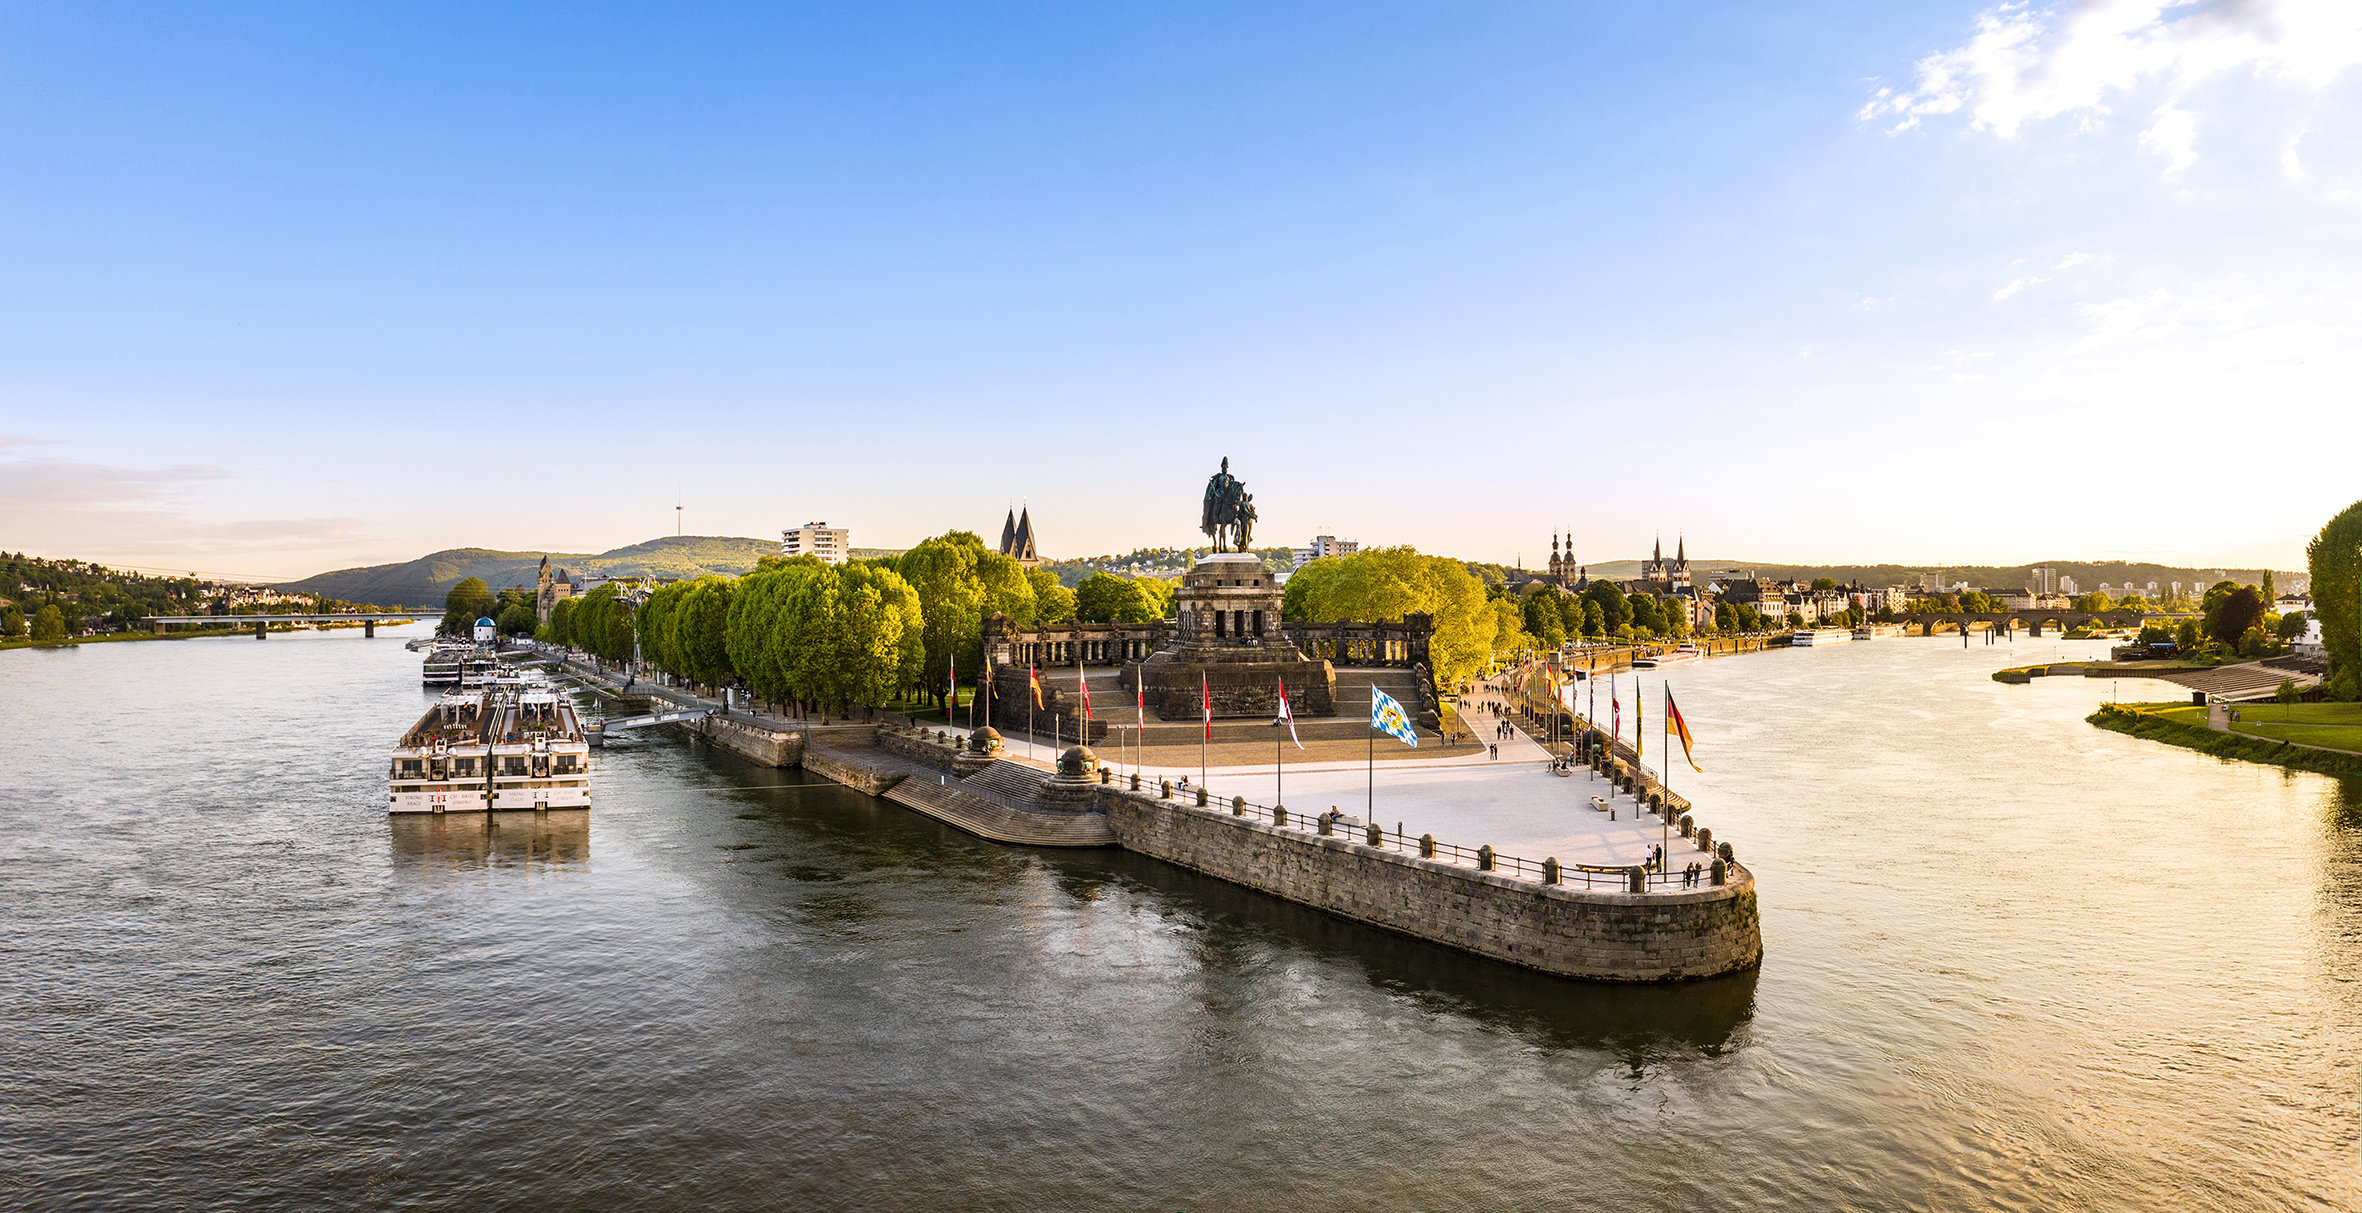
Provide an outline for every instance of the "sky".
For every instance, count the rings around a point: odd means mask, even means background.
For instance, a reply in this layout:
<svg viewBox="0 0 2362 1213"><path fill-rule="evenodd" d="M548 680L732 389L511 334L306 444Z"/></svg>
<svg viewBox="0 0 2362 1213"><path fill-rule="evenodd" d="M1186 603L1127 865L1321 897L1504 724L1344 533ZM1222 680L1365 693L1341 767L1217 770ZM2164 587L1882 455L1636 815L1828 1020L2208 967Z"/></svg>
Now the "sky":
<svg viewBox="0 0 2362 1213"><path fill-rule="evenodd" d="M1999 564L2083 558L2299 569L2310 534L2362 492L2350 453L2362 438L2362 4L2328 0L1697 4L450 5L0 3L0 549L270 579L466 546L594 552L674 532L760 536L823 519L880 548L963 527L993 538L1012 503L1030 507L1046 556L1196 543L1199 493L1224 456L1256 497L1258 544L1304 543L1316 532L1480 560L1540 564L1556 531L1588 562L1637 558L1660 532L1700 557L1807 563Z"/></svg>

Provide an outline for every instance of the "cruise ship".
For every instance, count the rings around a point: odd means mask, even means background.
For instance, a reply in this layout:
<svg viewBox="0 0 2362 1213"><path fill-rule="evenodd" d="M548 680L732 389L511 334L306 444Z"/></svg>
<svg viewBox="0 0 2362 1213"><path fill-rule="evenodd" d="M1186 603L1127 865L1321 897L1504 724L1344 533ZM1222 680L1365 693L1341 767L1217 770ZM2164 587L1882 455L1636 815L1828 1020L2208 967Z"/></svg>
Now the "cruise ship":
<svg viewBox="0 0 2362 1213"><path fill-rule="evenodd" d="M422 662L422 680L425 685L471 687L482 686L498 667L498 659L492 654L464 643L452 643L436 646Z"/></svg>
<svg viewBox="0 0 2362 1213"><path fill-rule="evenodd" d="M1793 633L1792 643L1796 646L1803 647L1838 644L1852 641L1855 637L1852 630L1839 628L1824 628L1822 629L1799 629Z"/></svg>
<svg viewBox="0 0 2362 1213"><path fill-rule="evenodd" d="M389 813L416 813L587 809L590 805L587 738L573 706L547 684L453 691L443 695L392 749L389 771Z"/></svg>
<svg viewBox="0 0 2362 1213"><path fill-rule="evenodd" d="M1691 643L1685 643L1670 651L1637 658L1631 663L1635 669L1651 669L1703 659L1707 655L1700 647Z"/></svg>

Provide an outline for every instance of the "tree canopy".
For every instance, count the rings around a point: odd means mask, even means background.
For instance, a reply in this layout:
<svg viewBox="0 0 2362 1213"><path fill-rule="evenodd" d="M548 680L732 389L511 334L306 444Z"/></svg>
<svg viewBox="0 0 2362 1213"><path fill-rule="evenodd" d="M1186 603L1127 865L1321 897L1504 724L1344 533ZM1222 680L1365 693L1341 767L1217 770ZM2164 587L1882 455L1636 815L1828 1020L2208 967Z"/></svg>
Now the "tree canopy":
<svg viewBox="0 0 2362 1213"><path fill-rule="evenodd" d="M1454 685L1478 672L1490 660L1501 620L1487 598L1483 585L1461 561L1423 555L1408 546L1374 549L1313 561L1290 577L1283 595L1283 616L1309 622L1398 621L1413 613L1432 615L1434 631L1429 644L1433 675L1442 685Z"/></svg>

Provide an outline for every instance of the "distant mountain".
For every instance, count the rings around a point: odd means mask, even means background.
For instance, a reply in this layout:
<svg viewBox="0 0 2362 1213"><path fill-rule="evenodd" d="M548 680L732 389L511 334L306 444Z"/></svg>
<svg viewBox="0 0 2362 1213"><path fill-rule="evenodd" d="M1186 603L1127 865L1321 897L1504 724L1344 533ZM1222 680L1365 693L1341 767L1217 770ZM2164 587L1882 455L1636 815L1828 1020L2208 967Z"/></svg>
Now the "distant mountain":
<svg viewBox="0 0 2362 1213"><path fill-rule="evenodd" d="M728 537L681 536L664 537L598 554L495 550L470 548L442 550L409 562L330 571L281 586L293 591L322 593L341 600L387 606L440 607L449 589L467 577L480 577L494 590L535 583L540 560L547 555L554 566L582 572L614 576L698 577L713 574L737 575L751 569L762 556L778 554L778 540Z"/></svg>

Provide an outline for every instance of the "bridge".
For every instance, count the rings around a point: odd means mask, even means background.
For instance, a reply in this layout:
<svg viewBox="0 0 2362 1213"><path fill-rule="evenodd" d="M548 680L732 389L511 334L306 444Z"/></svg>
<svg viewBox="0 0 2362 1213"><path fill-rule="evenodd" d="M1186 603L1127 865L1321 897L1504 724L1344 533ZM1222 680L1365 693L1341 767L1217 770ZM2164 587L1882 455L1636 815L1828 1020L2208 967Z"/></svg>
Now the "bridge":
<svg viewBox="0 0 2362 1213"><path fill-rule="evenodd" d="M718 710L710 708L687 708L590 723L585 730L589 744L594 747L601 746L605 737L611 732L703 719L715 715Z"/></svg>
<svg viewBox="0 0 2362 1213"><path fill-rule="evenodd" d="M444 611L389 611L388 612L246 615L209 615L146 617L158 635L164 634L169 626L216 625L227 623L242 627L251 625L258 637L267 635L268 626L275 623L360 622L364 627L365 637L373 637L377 624L442 619Z"/></svg>
<svg viewBox="0 0 2362 1213"><path fill-rule="evenodd" d="M2023 626L2033 638L2041 638L2046 627L2064 631L2086 623L2109 628L2138 628L2153 621L2198 617L2194 612L2165 613L2134 610L2088 611L2028 609L1997 612L1917 612L1895 615L1891 621L1910 626L1920 626L1922 636L1932 636L1937 623L1952 624L1965 633L1973 623L1985 623L1990 629L2009 632Z"/></svg>

